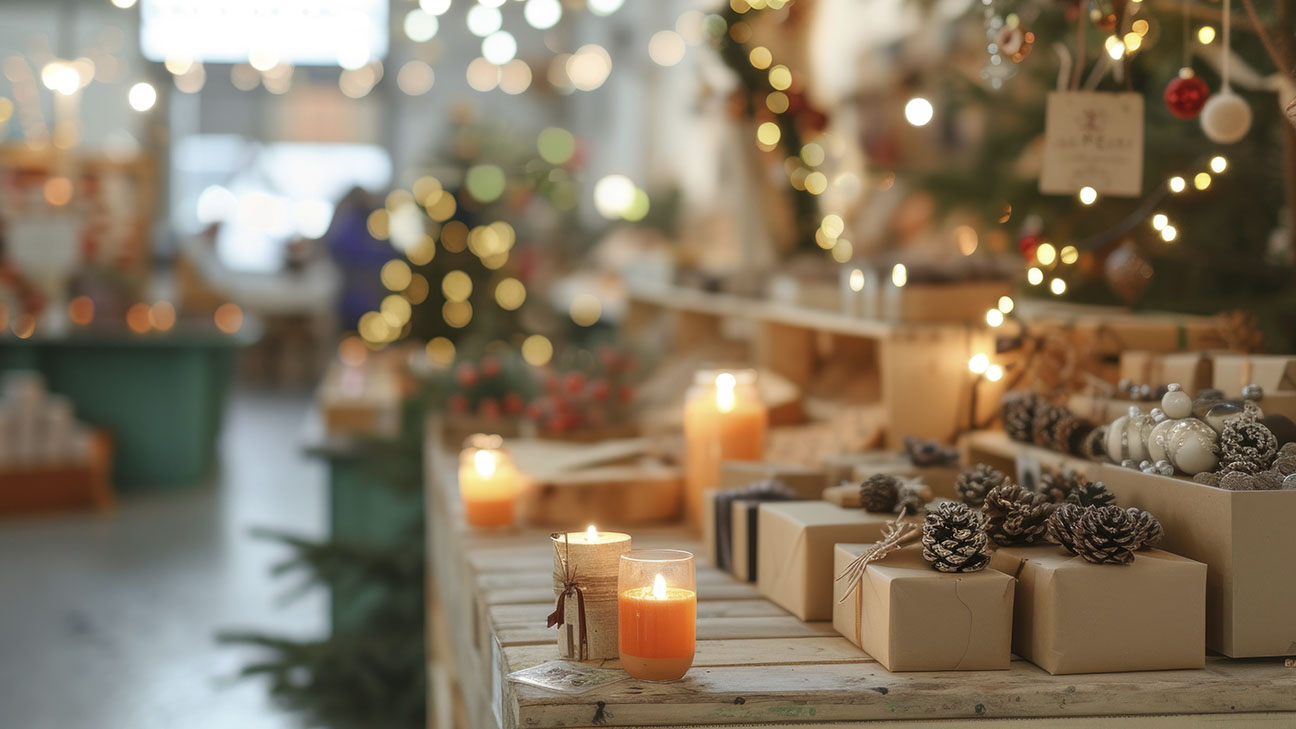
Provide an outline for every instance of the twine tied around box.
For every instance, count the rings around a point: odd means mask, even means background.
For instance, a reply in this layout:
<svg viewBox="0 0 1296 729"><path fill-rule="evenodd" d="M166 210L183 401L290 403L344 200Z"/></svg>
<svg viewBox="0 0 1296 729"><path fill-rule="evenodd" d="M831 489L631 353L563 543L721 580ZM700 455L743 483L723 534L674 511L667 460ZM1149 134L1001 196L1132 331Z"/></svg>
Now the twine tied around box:
<svg viewBox="0 0 1296 729"><path fill-rule="evenodd" d="M547 627L567 627L565 655L583 661L591 659L590 640L591 621L599 622L602 629L610 617L612 622L610 634L615 643L616 599L617 578L614 568L610 577L581 576L571 560L569 537L563 533L563 547L560 551L557 539L559 535L555 533L551 536L554 540L554 567L553 580L556 597L556 609L548 616ZM567 618L567 599L573 595L577 604L577 613L575 631ZM596 651L596 658L608 658L607 649Z"/></svg>
<svg viewBox="0 0 1296 729"><path fill-rule="evenodd" d="M862 637L863 593L861 589L866 568L871 563L883 559L920 535L922 528L916 523L903 521L906 514L902 513L886 529L881 540L851 561L841 573L834 580L838 582L846 581L848 587L837 603L845 602L853 593L856 604L855 641L857 645L862 645Z"/></svg>

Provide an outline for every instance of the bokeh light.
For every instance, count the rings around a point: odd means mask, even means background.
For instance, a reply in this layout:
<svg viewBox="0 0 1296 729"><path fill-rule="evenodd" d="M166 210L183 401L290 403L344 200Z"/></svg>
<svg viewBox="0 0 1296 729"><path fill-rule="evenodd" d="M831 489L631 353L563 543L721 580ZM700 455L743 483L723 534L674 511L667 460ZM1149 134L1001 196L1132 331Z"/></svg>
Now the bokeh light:
<svg viewBox="0 0 1296 729"><path fill-rule="evenodd" d="M551 360L554 352L552 344L548 338L542 335L536 334L527 337L522 343L521 352L524 360L530 365L536 367L546 366Z"/></svg>

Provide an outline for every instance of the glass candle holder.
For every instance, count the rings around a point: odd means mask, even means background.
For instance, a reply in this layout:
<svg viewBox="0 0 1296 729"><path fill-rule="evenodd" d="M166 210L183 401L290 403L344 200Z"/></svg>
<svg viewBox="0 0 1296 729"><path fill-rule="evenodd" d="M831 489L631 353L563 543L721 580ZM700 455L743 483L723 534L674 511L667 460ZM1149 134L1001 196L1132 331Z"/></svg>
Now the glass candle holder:
<svg viewBox="0 0 1296 729"><path fill-rule="evenodd" d="M619 649L622 666L632 677L653 681L672 681L683 677L692 665L695 650L697 603L694 557L691 553L679 550L654 549L650 550L633 550L621 555L618 573Z"/></svg>
<svg viewBox="0 0 1296 729"><path fill-rule="evenodd" d="M520 487L520 475L507 451L503 447L503 438L498 435L476 434L468 438L460 455L459 472L459 488L467 523L475 527L493 527L512 525L514 516L514 506Z"/></svg>
<svg viewBox="0 0 1296 729"><path fill-rule="evenodd" d="M685 399L684 432L686 445L685 478L686 491L685 510L690 524L696 527L700 524L703 490L719 487L723 462L727 460L758 461L763 459L769 411L757 391L757 375L753 369L734 370L701 370L696 373L694 382Z"/></svg>

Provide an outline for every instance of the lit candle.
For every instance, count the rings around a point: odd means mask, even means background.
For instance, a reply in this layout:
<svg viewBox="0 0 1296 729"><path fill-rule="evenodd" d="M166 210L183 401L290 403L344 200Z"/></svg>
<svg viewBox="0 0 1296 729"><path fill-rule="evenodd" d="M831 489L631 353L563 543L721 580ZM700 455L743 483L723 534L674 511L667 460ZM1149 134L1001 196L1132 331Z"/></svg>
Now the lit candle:
<svg viewBox="0 0 1296 729"><path fill-rule="evenodd" d="M682 678L692 665L695 650L697 602L693 554L678 550L635 550L621 556L618 580L620 625L620 658L623 667L632 677L654 681L670 681Z"/></svg>
<svg viewBox="0 0 1296 729"><path fill-rule="evenodd" d="M733 371L701 371L696 374L694 386L690 390L685 404L684 427L686 450L685 477L686 490L685 511L688 522L696 528L700 523L703 490L719 486L723 461L727 460L758 461L763 457L768 418L767 408L760 400L756 387L756 373L751 370Z"/></svg>
<svg viewBox="0 0 1296 729"><path fill-rule="evenodd" d="M469 436L460 455L459 476L459 487L467 522L470 526L481 527L507 526L513 524L513 509L520 485L520 476L509 455L502 447L503 441L499 435L477 435Z"/></svg>
<svg viewBox="0 0 1296 729"><path fill-rule="evenodd" d="M558 643L560 657L580 660L616 659L618 655L617 571L619 558L631 549L631 537L623 533L598 531L592 524L585 532L556 533L551 535L554 549L553 566L554 590L558 605L549 620L550 627L559 627Z"/></svg>

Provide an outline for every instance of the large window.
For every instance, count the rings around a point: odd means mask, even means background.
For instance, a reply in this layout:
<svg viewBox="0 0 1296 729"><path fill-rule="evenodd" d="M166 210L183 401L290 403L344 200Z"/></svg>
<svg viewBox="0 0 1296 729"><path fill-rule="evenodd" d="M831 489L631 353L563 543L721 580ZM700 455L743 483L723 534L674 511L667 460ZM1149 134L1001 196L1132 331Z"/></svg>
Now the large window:
<svg viewBox="0 0 1296 729"><path fill-rule="evenodd" d="M384 58L388 49L388 0L141 0L141 51L149 60L160 61L177 57L217 63L252 62L254 66L267 68L283 62L298 65L339 65L345 68L359 68L370 61Z"/></svg>

